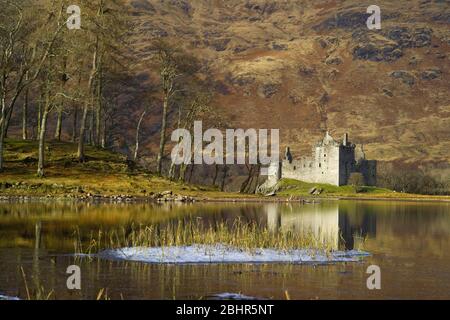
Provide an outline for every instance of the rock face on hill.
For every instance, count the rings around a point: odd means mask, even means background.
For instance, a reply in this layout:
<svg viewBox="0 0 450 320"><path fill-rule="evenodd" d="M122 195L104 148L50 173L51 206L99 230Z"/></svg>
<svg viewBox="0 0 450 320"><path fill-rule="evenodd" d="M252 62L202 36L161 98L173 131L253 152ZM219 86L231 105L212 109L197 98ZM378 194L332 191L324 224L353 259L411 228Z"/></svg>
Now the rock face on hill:
<svg viewBox="0 0 450 320"><path fill-rule="evenodd" d="M129 5L133 7L136 26L132 36L140 58L146 58L150 53L148 48L152 38L161 37L178 44L198 57L213 74L214 104L229 120L228 125L235 127L280 128L283 147L289 144L296 154L304 154L326 129L334 135L340 136L347 130L358 143L363 143L369 157L380 160L414 162L450 171L450 96L450 6L448 1L422 0L378 1L382 15L382 30L368 30L366 25L368 4L362 4L360 0L339 1L211 0L132 0ZM154 136L146 140L149 146L155 146L157 130L148 129L147 133ZM155 111L151 123L156 124L160 115Z"/></svg>

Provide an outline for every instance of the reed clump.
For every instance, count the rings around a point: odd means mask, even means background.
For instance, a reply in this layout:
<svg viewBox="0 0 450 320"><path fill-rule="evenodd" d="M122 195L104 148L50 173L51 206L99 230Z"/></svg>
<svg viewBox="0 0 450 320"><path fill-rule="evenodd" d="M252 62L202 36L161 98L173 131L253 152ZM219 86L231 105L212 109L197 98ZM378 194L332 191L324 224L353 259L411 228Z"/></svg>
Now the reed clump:
<svg viewBox="0 0 450 320"><path fill-rule="evenodd" d="M41 285L39 281L35 279L35 288L34 290L30 290L25 272L22 266L20 266L21 274L25 289L26 295L26 300L50 300L53 298L54 294L54 290L49 290L51 291L46 290L43 285Z"/></svg>
<svg viewBox="0 0 450 320"><path fill-rule="evenodd" d="M77 253L91 254L106 249L115 249L127 247L165 247L199 245L215 245L219 244L246 250L261 248L267 248L279 250L306 249L316 249L331 252L335 247L335 241L327 241L322 237L312 232L297 233L290 230L272 230L255 222L246 222L238 219L231 223L220 222L207 224L194 220L173 222L162 225L132 225L118 229L100 230L88 233L88 244L84 248L82 238L77 228L76 234L75 249Z"/></svg>

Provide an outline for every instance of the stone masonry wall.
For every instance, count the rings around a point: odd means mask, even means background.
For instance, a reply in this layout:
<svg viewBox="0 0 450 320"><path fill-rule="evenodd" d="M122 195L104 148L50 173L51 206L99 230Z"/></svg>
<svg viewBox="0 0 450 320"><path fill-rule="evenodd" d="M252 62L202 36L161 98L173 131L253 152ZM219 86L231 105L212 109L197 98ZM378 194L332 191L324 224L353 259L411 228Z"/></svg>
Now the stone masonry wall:
<svg viewBox="0 0 450 320"><path fill-rule="evenodd" d="M375 160L366 160L362 147L357 149L355 144L349 143L347 134L342 142L337 142L327 133L323 140L313 148L311 157L305 157L298 160L294 160L288 147L285 158L280 164L271 164L267 181L264 187L270 187L276 185L280 178L286 178L315 183L324 183L339 186L348 184L348 181L352 173L359 172L364 176L365 185L370 186L376 185L377 163Z"/></svg>
<svg viewBox="0 0 450 320"><path fill-rule="evenodd" d="M281 174L282 178L289 178L308 182L323 183L327 183L335 185L339 185L339 147L329 145L321 147L316 147L314 151L314 156L310 158L305 158L298 160L294 160L291 162L284 160L282 163Z"/></svg>

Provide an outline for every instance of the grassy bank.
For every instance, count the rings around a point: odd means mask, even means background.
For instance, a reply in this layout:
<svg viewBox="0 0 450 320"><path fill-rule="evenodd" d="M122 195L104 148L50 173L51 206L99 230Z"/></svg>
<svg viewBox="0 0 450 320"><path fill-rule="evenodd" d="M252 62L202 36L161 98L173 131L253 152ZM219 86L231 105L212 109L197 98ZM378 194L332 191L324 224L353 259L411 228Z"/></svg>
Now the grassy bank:
<svg viewBox="0 0 450 320"><path fill-rule="evenodd" d="M0 175L0 195L12 196L17 195L40 196L54 196L65 195L80 196L88 194L99 194L108 196L115 195L127 195L135 197L145 197L155 193L170 190L177 194L195 197L220 198L239 197L238 194L223 193L214 188L173 182L141 169L132 168L127 164L126 157L120 154L88 146L86 148L86 162L80 163L76 160L77 144L62 142L48 142L48 147L46 151L46 159L45 178L36 177L37 163L37 154L38 146L36 141L24 141L7 139L6 143L5 158L6 162L5 169Z"/></svg>
<svg viewBox="0 0 450 320"><path fill-rule="evenodd" d="M348 186L336 186L327 184L311 183L290 179L282 179L280 182L280 190L278 191L278 195L284 197L310 197L333 198L382 199L398 199L431 200L443 200L450 201L450 196L436 196L401 193L382 188L367 186L357 187L346 185ZM310 192L315 189L319 190L321 194L311 195Z"/></svg>
<svg viewBox="0 0 450 320"><path fill-rule="evenodd" d="M5 153L5 169L0 175L0 196L49 196L82 197L86 195L102 195L106 196L123 195L134 197L148 197L153 194L171 190L174 194L204 199L227 201L282 201L286 198L295 198L318 197L322 198L395 199L438 200L450 201L450 196L431 196L397 193L390 190L373 187L361 187L357 190L354 186L336 186L324 184L309 183L288 179L284 179L280 182L281 188L276 197L261 197L245 194L220 192L216 188L173 182L142 169L133 168L126 160L125 155L96 148L86 145L86 159L85 163L79 163L76 157L77 145L73 143L61 142L47 142L45 177L40 179L36 174L38 142L7 139ZM312 188L320 190L320 194L313 195L309 194Z"/></svg>

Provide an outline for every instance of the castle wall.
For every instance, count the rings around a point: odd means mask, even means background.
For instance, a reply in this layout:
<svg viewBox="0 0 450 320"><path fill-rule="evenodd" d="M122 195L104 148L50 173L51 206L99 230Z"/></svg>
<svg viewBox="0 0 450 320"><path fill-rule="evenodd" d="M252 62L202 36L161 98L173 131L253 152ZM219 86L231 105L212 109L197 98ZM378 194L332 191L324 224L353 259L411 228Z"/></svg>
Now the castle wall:
<svg viewBox="0 0 450 320"><path fill-rule="evenodd" d="M356 150L356 145L349 143L347 134L342 142L335 141L328 133L324 139L313 148L311 157L305 157L298 160L294 160L288 147L284 160L279 164L272 164L269 168L268 178L264 186L267 187L273 187L282 178L294 179L314 183L324 183L338 186L347 185L351 174L355 172L361 172L364 178L366 186L376 186L377 164L376 160L365 160L365 155L362 148Z"/></svg>
<svg viewBox="0 0 450 320"><path fill-rule="evenodd" d="M325 146L319 146L314 149L314 156L310 158L304 158L290 162L286 160L283 161L281 170L283 178L289 178L307 182L320 183L326 183L335 185L339 185L339 147L332 145L327 145Z"/></svg>

